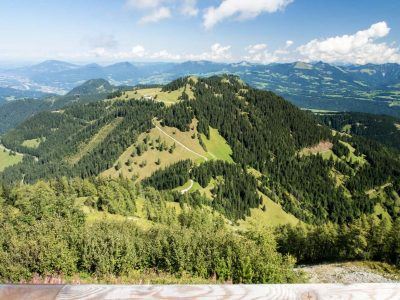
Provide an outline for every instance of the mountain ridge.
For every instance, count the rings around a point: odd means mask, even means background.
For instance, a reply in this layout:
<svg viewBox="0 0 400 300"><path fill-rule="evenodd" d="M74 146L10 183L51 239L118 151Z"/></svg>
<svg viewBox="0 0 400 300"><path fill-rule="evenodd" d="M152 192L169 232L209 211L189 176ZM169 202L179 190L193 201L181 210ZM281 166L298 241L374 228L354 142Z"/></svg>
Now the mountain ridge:
<svg viewBox="0 0 400 300"><path fill-rule="evenodd" d="M359 65L333 65L322 62L308 63L302 62L259 64L246 62L234 63L220 63L208 61L188 61L180 63L139 63L121 62L103 66L96 64L66 66L64 70L59 71L58 67L45 72L36 72L34 75L18 79L33 87L44 86L66 92L88 80L95 78L103 78L115 85L164 84L180 77L193 75L200 76L208 76L226 73L240 76L246 82L252 86L262 89L270 90L282 96L302 108L338 111L354 111L387 114L400 117L400 64L387 64L377 65L373 64ZM12 78L15 86L15 78L8 77L14 73L0 72L5 83ZM56 66L69 63L53 62ZM37 65L32 69L38 69Z"/></svg>

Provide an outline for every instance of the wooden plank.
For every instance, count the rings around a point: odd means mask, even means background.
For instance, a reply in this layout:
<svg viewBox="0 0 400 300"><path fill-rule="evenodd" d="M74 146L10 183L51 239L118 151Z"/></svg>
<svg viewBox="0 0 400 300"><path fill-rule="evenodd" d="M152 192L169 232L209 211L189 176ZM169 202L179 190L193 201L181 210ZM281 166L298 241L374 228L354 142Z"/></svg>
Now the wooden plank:
<svg viewBox="0 0 400 300"><path fill-rule="evenodd" d="M64 286L65 285L0 285L0 299L3 300L15 300L13 299L20 300L42 300L55 299Z"/></svg>
<svg viewBox="0 0 400 300"><path fill-rule="evenodd" d="M258 285L4 285L0 286L0 299L24 299L57 299L64 300L83 299L87 300L92 299L272 299L302 299L306 300L325 299L400 299L400 284L396 283L379 283L375 284L353 284L349 285L333 284L306 284Z"/></svg>

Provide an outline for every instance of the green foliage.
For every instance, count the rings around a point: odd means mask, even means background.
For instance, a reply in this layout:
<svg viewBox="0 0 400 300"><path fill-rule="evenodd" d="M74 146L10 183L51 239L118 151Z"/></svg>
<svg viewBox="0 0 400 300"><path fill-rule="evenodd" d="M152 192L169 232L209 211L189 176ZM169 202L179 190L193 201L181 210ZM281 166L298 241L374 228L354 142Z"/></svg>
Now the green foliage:
<svg viewBox="0 0 400 300"><path fill-rule="evenodd" d="M224 220L219 216L202 207L188 207L178 216L174 210L167 209L166 203L157 191L149 189L144 191L147 218L156 224L145 231L134 222L108 221L85 222L84 216L74 203L80 195L99 195L99 199L118 192L118 197L124 197L122 190L130 190L134 188L129 181L62 179L49 182L40 182L31 186L25 185L1 189L1 197L0 224L3 232L0 238L0 282L17 282L23 279L28 281L34 276L70 276L79 272L100 278L111 276L125 276L138 271L144 274L150 271L172 274L178 277L188 274L193 277L206 278L215 278L220 282L231 281L235 283L283 283L296 281L297 277L293 270L294 260L277 252L273 234L268 231L257 231L241 234L235 233L225 227Z"/></svg>
<svg viewBox="0 0 400 300"><path fill-rule="evenodd" d="M13 149L19 150L37 156L39 163L35 163L32 159L27 159L17 167L8 170L2 174L2 180L6 182L15 182L21 180L23 173L25 182L33 182L41 178L50 179L59 176L72 176L88 177L96 175L112 166L117 159L137 138L139 134L152 127L151 121L162 105L146 101L138 101L117 101L111 104L104 102L73 106L67 109L62 113L45 113L38 115L6 134L3 138L3 143ZM80 153L82 146L86 144L105 126L117 118L121 118L121 122L97 145L87 153L83 155L75 165L70 164L68 158ZM21 146L22 141L35 137L39 136L47 138L35 149Z"/></svg>
<svg viewBox="0 0 400 300"><path fill-rule="evenodd" d="M97 205L100 210L106 211L115 214L128 215L132 215L135 211L135 200L137 197L133 183L129 181L119 181L109 180L101 183L98 189L98 200Z"/></svg>
<svg viewBox="0 0 400 300"><path fill-rule="evenodd" d="M150 177L143 180L143 185L149 185L160 190L173 189L182 185L189 180L189 171L192 165L191 160L184 160L186 161L181 161L166 168L155 171Z"/></svg>
<svg viewBox="0 0 400 300"><path fill-rule="evenodd" d="M318 117L327 125L338 131L343 131L347 128L347 133L361 136L370 139L375 140L385 145L399 149L400 149L400 131L396 124L400 124L400 120L394 117L383 115L378 115L354 112L345 112L343 113L327 113L318 114Z"/></svg>
<svg viewBox="0 0 400 300"><path fill-rule="evenodd" d="M399 219L392 224L388 223L386 219L381 220L373 216L367 217L364 216L347 225L340 225L329 223L318 226L307 226L300 224L295 227L288 225L277 229L278 250L283 253L288 253L296 257L299 262L304 263L314 263L339 260L358 260L362 259L383 261L400 266L399 224Z"/></svg>
<svg viewBox="0 0 400 300"><path fill-rule="evenodd" d="M232 219L242 218L248 214L251 207L258 207L256 193L258 189L298 218L309 223L320 224L330 221L341 224L350 222L364 214L372 213L374 207L378 202L394 219L400 215L400 206L396 197L400 191L400 159L397 151L357 136L333 136L330 129L321 125L313 114L300 110L273 93L254 89L246 85L236 77L224 75L191 81L191 90L196 100L182 100L178 104L167 107L160 103L136 100L126 101L110 101L71 105L62 111L38 114L5 135L3 139L4 144L12 150L26 153L23 162L4 171L0 175L3 182L34 182L40 179L50 179L61 176L85 178L95 176L115 165L120 169L116 161L127 148L134 144L132 157L142 155L150 146L175 155L174 146L168 148L165 144L151 141L138 142L137 138L142 132L147 132L153 127L152 120L157 119L164 125L172 126L184 131L190 130L194 120L198 120L197 133L210 139L215 131L227 142L226 149L214 156L235 162L235 167L223 165L224 170L218 174L222 179L213 190L213 207ZM175 175L163 169L144 183L159 189L172 189L182 185L198 170L203 170L198 182L203 185L214 172L212 164L206 164L206 169L184 168L178 169ZM318 155L300 155L303 149L318 145L321 141L333 142L334 160ZM166 91L184 87L188 82L188 78L182 78L165 87ZM23 147L22 142L33 138L44 138L36 149ZM369 197L366 192L385 185L383 197ZM110 124L117 124L97 143L90 142ZM157 161L157 157L145 158L134 161L142 168ZM246 171L249 167L261 174L256 182ZM212 152L212 144L203 143Z"/></svg>

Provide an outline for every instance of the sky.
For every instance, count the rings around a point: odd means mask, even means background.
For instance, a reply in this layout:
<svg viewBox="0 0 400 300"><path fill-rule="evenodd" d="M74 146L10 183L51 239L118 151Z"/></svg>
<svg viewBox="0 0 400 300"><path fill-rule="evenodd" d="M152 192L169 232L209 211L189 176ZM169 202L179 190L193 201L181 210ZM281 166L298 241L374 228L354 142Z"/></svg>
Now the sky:
<svg viewBox="0 0 400 300"><path fill-rule="evenodd" d="M0 0L0 62L35 62L51 59L80 62L110 63L120 61L169 61L208 60L222 62L233 62L246 61L260 63L303 61L324 61L330 63L353 63L358 64L395 62L400 64L400 16L400 0L394 0L51 0Z"/></svg>

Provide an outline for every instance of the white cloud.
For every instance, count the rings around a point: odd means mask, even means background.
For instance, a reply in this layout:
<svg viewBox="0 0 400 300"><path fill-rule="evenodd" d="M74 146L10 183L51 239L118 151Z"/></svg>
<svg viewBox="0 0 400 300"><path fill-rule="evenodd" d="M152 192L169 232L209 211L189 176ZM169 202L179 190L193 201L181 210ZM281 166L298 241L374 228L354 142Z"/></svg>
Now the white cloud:
<svg viewBox="0 0 400 300"><path fill-rule="evenodd" d="M231 57L231 53L229 51L231 48L231 46L224 46L220 45L222 44L216 43L211 46L211 58L214 59L221 59L225 58L228 59Z"/></svg>
<svg viewBox="0 0 400 300"><path fill-rule="evenodd" d="M143 23L157 22L164 19L170 18L172 14L176 12L182 15L189 17L193 17L197 15L199 11L197 7L197 0L126 0L125 4L127 8L138 9L147 13L140 19L139 23L145 24Z"/></svg>
<svg viewBox="0 0 400 300"><path fill-rule="evenodd" d="M273 13L283 9L295 0L229 0L225 0L217 7L211 7L207 9L203 17L204 17L203 25L208 29L212 28L213 26L227 18L236 17L241 20L253 18L257 17L260 13Z"/></svg>
<svg viewBox="0 0 400 300"><path fill-rule="evenodd" d="M267 47L267 45L265 44L257 44L253 45L250 45L244 49L250 54L254 54L266 49Z"/></svg>
<svg viewBox="0 0 400 300"><path fill-rule="evenodd" d="M126 2L126 6L134 8L146 9L151 8L155 8L159 6L165 0L127 0Z"/></svg>
<svg viewBox="0 0 400 300"><path fill-rule="evenodd" d="M196 5L198 1L194 0L183 0L183 2L180 11L182 15L187 16L195 16L197 15L199 11Z"/></svg>
<svg viewBox="0 0 400 300"><path fill-rule="evenodd" d="M202 53L198 54L185 54L181 56L181 59L186 60L200 60L221 61L227 61L232 60L231 46L230 45L224 46L219 43L215 43L210 47L210 51L206 51Z"/></svg>
<svg viewBox="0 0 400 300"><path fill-rule="evenodd" d="M294 42L290 40L287 40L285 44L285 48L288 48L292 46Z"/></svg>
<svg viewBox="0 0 400 300"><path fill-rule="evenodd" d="M143 24L157 22L161 20L166 19L171 17L171 12L169 8L165 7L159 7L150 13L150 14L145 16L140 19L139 23Z"/></svg>
<svg viewBox="0 0 400 300"><path fill-rule="evenodd" d="M141 45L137 45L133 47L131 52L134 57L138 57L140 58L145 56L146 54L145 48Z"/></svg>
<svg viewBox="0 0 400 300"><path fill-rule="evenodd" d="M218 43L216 43L211 46L209 51L196 54L172 53L167 50L163 50L152 52L147 51L144 46L140 45L133 46L131 50L123 51L112 51L108 49L100 47L91 50L84 53L68 54L70 55L62 54L62 55L75 58L82 58L89 59L95 57L99 59L110 61L136 59L142 60L165 61L173 61L196 60L226 61L232 59L231 46L224 46Z"/></svg>
<svg viewBox="0 0 400 300"><path fill-rule="evenodd" d="M269 51L266 44L260 44L250 45L245 48L247 54L242 58L247 61L259 63L287 62L293 60L291 53L288 49L293 43L292 41L286 41L285 46L277 49L273 51Z"/></svg>
<svg viewBox="0 0 400 300"><path fill-rule="evenodd" d="M298 51L304 60L309 61L317 61L319 60L330 63L336 62L345 63L356 63L358 64L373 63L400 62L400 55L399 48L396 48L385 43L376 43L375 41L380 38L387 36L391 30L385 22L380 22L372 25L368 29L359 31L352 35L345 35L333 37L321 40L315 39L304 45L297 48Z"/></svg>
<svg viewBox="0 0 400 300"><path fill-rule="evenodd" d="M172 54L170 53L166 50L163 50L159 51L150 55L150 58L156 60L179 60L181 59L181 55L177 54Z"/></svg>

